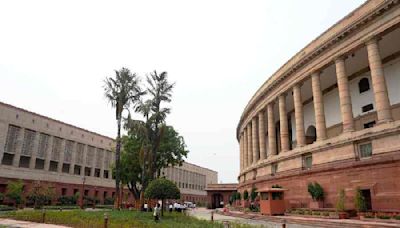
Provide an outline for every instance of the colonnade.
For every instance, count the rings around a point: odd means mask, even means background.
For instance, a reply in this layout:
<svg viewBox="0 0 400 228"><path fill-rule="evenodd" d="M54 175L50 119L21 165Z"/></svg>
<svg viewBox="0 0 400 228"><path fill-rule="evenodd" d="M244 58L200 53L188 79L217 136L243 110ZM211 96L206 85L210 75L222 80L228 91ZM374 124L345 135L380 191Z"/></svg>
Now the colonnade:
<svg viewBox="0 0 400 228"><path fill-rule="evenodd" d="M274 107L276 100L278 100L279 120L280 133L279 138L281 153L287 152L290 148L288 124L286 105L286 95L288 91L279 94L277 99L272 99L262 110L255 114L242 130L239 135L241 166L241 171L257 163L273 156L277 155L276 129L274 117ZM368 55L368 61L370 69L372 85L376 108L378 123L387 122L392 120L391 109L384 74L381 57L380 57L378 40L374 38L365 43ZM343 132L355 131L351 97L349 87L348 76L346 73L345 60L344 56L339 56L334 61L336 72ZM311 79L313 101L315 116L317 142L327 138L327 132L324 108L323 94L321 89L320 76L320 71L315 71L310 75ZM301 92L302 82L298 82L291 88L293 95L295 117L296 137L296 147L303 147L306 143L306 139L304 127L304 123L303 102ZM264 142L268 136L268 146ZM265 128L265 122L267 122L267 128ZM267 121L264 120L267 115Z"/></svg>

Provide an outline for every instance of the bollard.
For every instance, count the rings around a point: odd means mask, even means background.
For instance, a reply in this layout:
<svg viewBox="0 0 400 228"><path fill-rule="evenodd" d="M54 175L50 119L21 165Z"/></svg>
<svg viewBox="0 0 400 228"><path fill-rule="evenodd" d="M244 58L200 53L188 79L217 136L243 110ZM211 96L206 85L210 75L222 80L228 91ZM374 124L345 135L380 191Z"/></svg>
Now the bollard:
<svg viewBox="0 0 400 228"><path fill-rule="evenodd" d="M42 209L42 223L45 223L45 209Z"/></svg>
<svg viewBox="0 0 400 228"><path fill-rule="evenodd" d="M211 221L214 221L214 211L211 211Z"/></svg>
<svg viewBox="0 0 400 228"><path fill-rule="evenodd" d="M108 214L106 213L104 213L104 228L107 228L108 226L108 221L109 217L108 219Z"/></svg>
<svg viewBox="0 0 400 228"><path fill-rule="evenodd" d="M229 221L223 221L223 227L226 228L230 228L230 224Z"/></svg>

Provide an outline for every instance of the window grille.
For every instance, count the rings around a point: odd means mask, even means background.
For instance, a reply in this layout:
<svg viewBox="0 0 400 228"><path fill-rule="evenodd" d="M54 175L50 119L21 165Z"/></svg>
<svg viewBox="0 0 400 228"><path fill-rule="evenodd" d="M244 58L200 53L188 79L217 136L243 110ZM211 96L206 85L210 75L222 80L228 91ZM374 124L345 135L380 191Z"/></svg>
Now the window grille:
<svg viewBox="0 0 400 228"><path fill-rule="evenodd" d="M5 147L5 152L8 153L12 153L12 154L16 152L16 150L18 139L20 132L20 127L9 125L8 130Z"/></svg>
<svg viewBox="0 0 400 228"><path fill-rule="evenodd" d="M97 148L96 157L96 168L101 168L101 166L103 162L104 150L99 148Z"/></svg>
<svg viewBox="0 0 400 228"><path fill-rule="evenodd" d="M364 143L359 145L359 154L360 158L367 158L372 156L372 144L370 143Z"/></svg>
<svg viewBox="0 0 400 228"><path fill-rule="evenodd" d="M308 155L303 155L303 169L306 170L311 169L312 165L312 154L306 154Z"/></svg>
<svg viewBox="0 0 400 228"><path fill-rule="evenodd" d="M81 143L77 143L77 147L76 152L75 163L77 164L81 164L79 165L83 164L84 147L84 144Z"/></svg>
<svg viewBox="0 0 400 228"><path fill-rule="evenodd" d="M25 131L23 145L21 154L24 155L31 156L33 151L35 136L36 136L36 132L28 129L25 129Z"/></svg>
<svg viewBox="0 0 400 228"><path fill-rule="evenodd" d="M67 141L66 142L66 143L64 151L64 162L68 163L72 162L71 161L73 146L74 142L69 140Z"/></svg>
<svg viewBox="0 0 400 228"><path fill-rule="evenodd" d="M40 158L45 159L47 153L49 141L50 136L46 134L41 133L40 136L38 149L37 153L37 157Z"/></svg>
<svg viewBox="0 0 400 228"><path fill-rule="evenodd" d="M95 148L92 146L88 146L87 151L86 166L92 167L93 163L93 161L95 153Z"/></svg>
<svg viewBox="0 0 400 228"><path fill-rule="evenodd" d="M53 140L52 153L51 160L56 161L58 161L60 157L61 149L62 139L57 137L54 137Z"/></svg>
<svg viewBox="0 0 400 228"><path fill-rule="evenodd" d="M362 93L367 91L370 90L370 87L368 78L363 78L359 81L358 85L359 87L359 93Z"/></svg>
<svg viewBox="0 0 400 228"><path fill-rule="evenodd" d="M278 169L278 164L277 163L273 163L271 166L271 175L273 176L277 173Z"/></svg>
<svg viewBox="0 0 400 228"><path fill-rule="evenodd" d="M105 152L104 165L104 169L108 169L110 167L111 163L111 157L112 159L111 153L112 153L111 151L107 151Z"/></svg>

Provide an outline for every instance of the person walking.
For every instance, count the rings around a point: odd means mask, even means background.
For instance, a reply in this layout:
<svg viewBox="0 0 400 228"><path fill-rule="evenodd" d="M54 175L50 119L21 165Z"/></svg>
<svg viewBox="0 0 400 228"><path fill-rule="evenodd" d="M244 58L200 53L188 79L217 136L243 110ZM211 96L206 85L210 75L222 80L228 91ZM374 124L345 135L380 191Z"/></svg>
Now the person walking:
<svg viewBox="0 0 400 228"><path fill-rule="evenodd" d="M160 218L159 219L160 213L160 205L158 202L154 208L153 214L155 222L158 222Z"/></svg>

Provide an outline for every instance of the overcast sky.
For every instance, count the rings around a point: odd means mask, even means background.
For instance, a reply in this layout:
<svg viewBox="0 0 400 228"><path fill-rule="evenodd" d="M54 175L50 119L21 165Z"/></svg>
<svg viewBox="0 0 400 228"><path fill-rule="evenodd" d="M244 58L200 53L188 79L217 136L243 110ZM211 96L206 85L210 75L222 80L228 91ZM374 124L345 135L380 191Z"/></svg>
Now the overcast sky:
<svg viewBox="0 0 400 228"><path fill-rule="evenodd" d="M171 81L177 83L173 93L172 112L166 122L174 126L184 137L190 153L186 161L218 171L220 183L236 182L239 169L239 147L235 137L236 126L246 104L262 83L293 55L327 29L365 1L363 0L269 0L234 1L230 0L164 1L15 1L0 1L0 101L39 113L114 138L116 134L114 111L104 99L102 86L105 77L114 75L113 70L126 67L142 76L151 71L167 71Z"/></svg>

